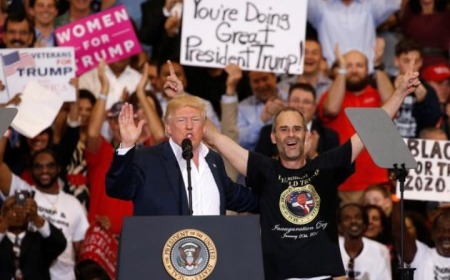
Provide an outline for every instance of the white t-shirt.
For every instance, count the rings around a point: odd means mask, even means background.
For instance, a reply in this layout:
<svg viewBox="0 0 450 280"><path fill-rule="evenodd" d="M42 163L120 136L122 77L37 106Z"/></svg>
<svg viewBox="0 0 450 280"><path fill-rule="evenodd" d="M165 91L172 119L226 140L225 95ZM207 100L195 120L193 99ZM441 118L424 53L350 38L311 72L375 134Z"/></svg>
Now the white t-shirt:
<svg viewBox="0 0 450 280"><path fill-rule="evenodd" d="M387 280L392 279L391 272L391 266L389 250L385 245L367 238L363 237L363 248L361 252L354 261L354 271L356 280L363 280L367 279L374 280ZM343 264L348 276L348 263L350 258L344 247L344 237L340 236L339 239L339 243Z"/></svg>
<svg viewBox="0 0 450 280"><path fill-rule="evenodd" d="M16 190L26 190L35 192L34 198L38 206L38 214L46 219L56 227L61 229L67 241L66 249L63 252L52 265L50 269L51 280L70 280L75 279L74 267L75 265L75 253L71 242L76 242L84 240L85 234L89 226L86 213L78 200L73 196L61 191L56 195L47 194L43 193L33 186L31 186L20 178L13 174L9 196L14 195Z"/></svg>
<svg viewBox="0 0 450 280"><path fill-rule="evenodd" d="M413 261L410 266L417 269L414 272L414 280L427 280L431 279L436 280L446 280L450 279L450 258L444 257L438 254L435 248L430 248L426 245L416 240L417 251Z"/></svg>

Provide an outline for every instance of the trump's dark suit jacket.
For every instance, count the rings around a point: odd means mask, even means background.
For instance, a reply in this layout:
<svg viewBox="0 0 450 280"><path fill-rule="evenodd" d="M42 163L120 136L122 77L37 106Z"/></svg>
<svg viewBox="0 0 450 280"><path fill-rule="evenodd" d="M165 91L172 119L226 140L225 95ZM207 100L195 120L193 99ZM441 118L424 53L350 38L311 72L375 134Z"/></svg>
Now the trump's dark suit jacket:
<svg viewBox="0 0 450 280"><path fill-rule="evenodd" d="M168 141L155 146L138 149L133 148L124 155L120 156L115 154L110 168L106 177L106 191L109 196L126 200L132 200L134 205L134 215L189 215L188 202L183 179L177 160ZM256 212L258 207L258 198L247 188L232 182L226 174L223 161L219 154L210 150L205 159L208 164L217 185L220 196L220 213L225 215L225 210L231 210L239 212Z"/></svg>

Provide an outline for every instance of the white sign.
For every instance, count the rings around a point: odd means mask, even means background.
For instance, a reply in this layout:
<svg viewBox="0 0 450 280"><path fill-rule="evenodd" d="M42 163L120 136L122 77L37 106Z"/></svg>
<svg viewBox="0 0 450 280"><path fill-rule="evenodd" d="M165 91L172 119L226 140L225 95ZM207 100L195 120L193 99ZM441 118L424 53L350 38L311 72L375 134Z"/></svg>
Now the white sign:
<svg viewBox="0 0 450 280"><path fill-rule="evenodd" d="M404 139L407 145L418 164L417 168L409 171L405 181L405 185L404 198L413 200L444 201L450 201L450 141L442 141L418 139ZM399 185L397 185L397 195L400 196Z"/></svg>
<svg viewBox="0 0 450 280"><path fill-rule="evenodd" d="M303 72L304 50L304 44L306 25L307 0L250 0L246 1L238 0L184 0L181 47L181 63L186 65L223 68L230 63L237 64L244 70L256 70L283 73L299 74Z"/></svg>
<svg viewBox="0 0 450 280"><path fill-rule="evenodd" d="M13 128L21 134L29 138L33 138L45 129L51 126L63 103L63 101L60 96L44 87L35 81L30 81L25 87L21 96L21 101L17 108L18 108L18 112L11 125Z"/></svg>
<svg viewBox="0 0 450 280"><path fill-rule="evenodd" d="M36 48L14 49L4 49L0 50L0 61L1 65L0 70L0 78L5 88L0 94L0 103L5 103L18 93L22 93L26 84L31 81L35 81L58 95L65 101L75 101L76 97L75 88L69 84L71 78L75 77L75 64L74 49L71 47L59 47L57 48Z"/></svg>

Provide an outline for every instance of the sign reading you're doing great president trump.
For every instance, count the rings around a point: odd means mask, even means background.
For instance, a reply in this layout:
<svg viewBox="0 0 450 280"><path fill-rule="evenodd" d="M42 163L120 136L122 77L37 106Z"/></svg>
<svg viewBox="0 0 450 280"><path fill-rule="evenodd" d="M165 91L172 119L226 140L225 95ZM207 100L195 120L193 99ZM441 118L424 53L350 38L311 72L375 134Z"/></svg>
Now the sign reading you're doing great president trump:
<svg viewBox="0 0 450 280"><path fill-rule="evenodd" d="M282 73L299 74L303 72L304 50L304 42L306 26L306 0L285 0L281 1L269 0L185 0L183 10L181 53L180 57L181 63L185 65L222 68L231 63L239 65L242 70L255 70Z"/></svg>

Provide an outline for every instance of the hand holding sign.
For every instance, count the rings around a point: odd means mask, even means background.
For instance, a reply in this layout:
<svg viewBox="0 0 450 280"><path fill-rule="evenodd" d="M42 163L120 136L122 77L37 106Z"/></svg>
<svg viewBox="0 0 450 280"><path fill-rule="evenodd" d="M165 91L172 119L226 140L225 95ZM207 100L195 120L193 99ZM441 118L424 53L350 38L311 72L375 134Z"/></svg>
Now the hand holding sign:
<svg viewBox="0 0 450 280"><path fill-rule="evenodd" d="M182 83L180 79L176 76L175 71L171 62L167 61L169 67L170 75L168 76L166 81L163 87L164 91L164 92L169 98L173 98L177 96L182 94L184 92L184 88Z"/></svg>
<svg viewBox="0 0 450 280"><path fill-rule="evenodd" d="M225 67L225 71L228 75L226 82L226 93L229 94L235 94L237 86L242 77L242 71L238 65L234 64L229 64Z"/></svg>
<svg viewBox="0 0 450 280"><path fill-rule="evenodd" d="M176 36L178 34L181 23L181 19L177 12L175 11L173 15L166 19L165 25L165 29L168 36L172 38Z"/></svg>
<svg viewBox="0 0 450 280"><path fill-rule="evenodd" d="M178 1L179 0L167 0L165 1L165 5L164 7L167 11L171 11L171 10L175 5Z"/></svg>

